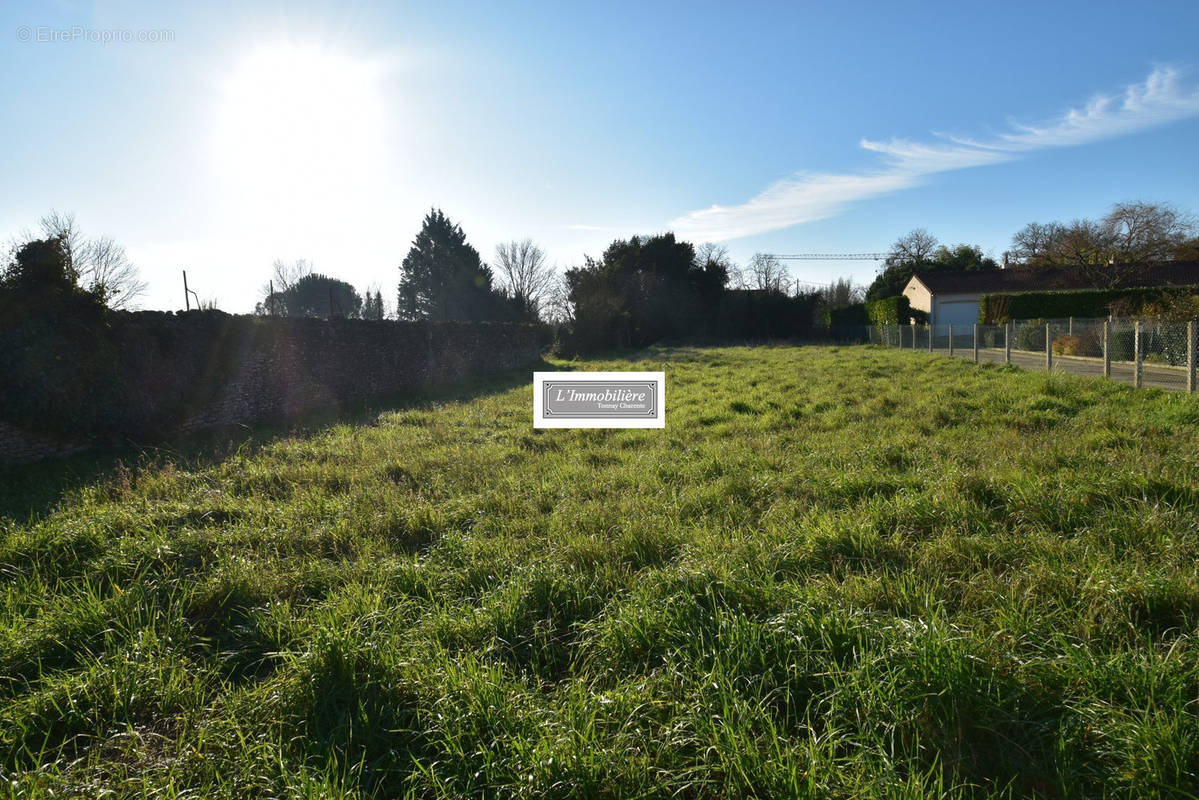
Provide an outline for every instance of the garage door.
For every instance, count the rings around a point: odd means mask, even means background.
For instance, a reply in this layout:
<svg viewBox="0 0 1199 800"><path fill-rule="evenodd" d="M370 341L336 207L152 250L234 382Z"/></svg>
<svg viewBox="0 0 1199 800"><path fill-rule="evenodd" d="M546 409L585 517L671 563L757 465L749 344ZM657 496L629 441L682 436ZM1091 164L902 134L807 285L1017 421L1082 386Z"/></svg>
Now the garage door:
<svg viewBox="0 0 1199 800"><path fill-rule="evenodd" d="M977 301L967 301L963 302L938 303L937 324L971 325L978 322L979 305Z"/></svg>

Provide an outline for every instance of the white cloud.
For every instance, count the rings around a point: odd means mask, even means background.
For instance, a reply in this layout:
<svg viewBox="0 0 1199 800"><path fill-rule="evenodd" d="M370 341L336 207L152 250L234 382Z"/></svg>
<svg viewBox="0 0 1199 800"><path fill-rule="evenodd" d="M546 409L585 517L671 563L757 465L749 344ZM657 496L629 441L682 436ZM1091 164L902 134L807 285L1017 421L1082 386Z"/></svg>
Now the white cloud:
<svg viewBox="0 0 1199 800"><path fill-rule="evenodd" d="M853 201L910 187L916 183L916 177L893 170L874 174L801 174L775 183L746 203L736 206L716 206L692 212L671 222L670 229L683 238L704 241L722 241L783 228L832 216Z"/></svg>
<svg viewBox="0 0 1199 800"><path fill-rule="evenodd" d="M1199 115L1199 88L1183 88L1178 70L1164 67L1155 69L1144 82L1127 87L1122 95L1095 95L1082 109L1071 109L1054 120L1038 125L1010 124L1011 129L985 141L936 134L938 138L931 143L895 139L885 142L862 139L861 148L880 154L887 163L875 170L848 174L800 173L771 185L749 201L735 206L718 206L692 211L669 222L670 228L683 237L703 241L722 241L762 233L833 216L855 201L917 186L926 175L993 164L1022 157L1027 153L1048 148L1074 146L1125 135Z"/></svg>

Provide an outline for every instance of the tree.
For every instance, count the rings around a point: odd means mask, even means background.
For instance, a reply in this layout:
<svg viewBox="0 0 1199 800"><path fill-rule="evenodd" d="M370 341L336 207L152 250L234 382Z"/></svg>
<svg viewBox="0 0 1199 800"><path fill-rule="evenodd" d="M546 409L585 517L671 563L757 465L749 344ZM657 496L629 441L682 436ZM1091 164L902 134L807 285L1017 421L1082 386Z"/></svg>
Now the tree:
<svg viewBox="0 0 1199 800"><path fill-rule="evenodd" d="M931 267L936 271L947 272L985 271L998 269L999 265L993 258L986 256L977 245L959 244L951 247L942 245L937 248L929 261L925 262L926 266Z"/></svg>
<svg viewBox="0 0 1199 800"><path fill-rule="evenodd" d="M60 235L27 242L14 250L13 257L5 269L2 281L4 288L15 293L42 294L74 294L80 291L77 272L73 267L69 254L69 245Z"/></svg>
<svg viewBox="0 0 1199 800"><path fill-rule="evenodd" d="M1174 258L1177 251L1196 235L1196 222L1194 217L1181 211L1171 204L1138 202L1118 202L1103 219L1102 225L1118 263L1143 264L1167 261Z"/></svg>
<svg viewBox="0 0 1199 800"><path fill-rule="evenodd" d="M1010 256L1018 263L1030 266L1044 266L1051 265L1066 230L1062 223L1052 222L1045 224L1030 222L1013 236Z"/></svg>
<svg viewBox="0 0 1199 800"><path fill-rule="evenodd" d="M256 307L256 313L296 317L312 317L321 318L332 317L351 318L360 316L364 301L351 284L319 273L311 272L300 278L283 291L278 291L268 297Z"/></svg>
<svg viewBox="0 0 1199 800"><path fill-rule="evenodd" d="M496 266L504 283L504 287L516 304L522 316L533 321L539 319L541 307L555 279L555 269L547 264L544 252L529 239L501 244L496 247Z"/></svg>
<svg viewBox="0 0 1199 800"><path fill-rule="evenodd" d="M41 317L54 323L65 316L80 319L93 318L105 309L103 296L79 285L79 277L69 255L68 243L59 235L28 241L12 248L10 259L0 272L0 328L16 324L31 317Z"/></svg>
<svg viewBox="0 0 1199 800"><path fill-rule="evenodd" d="M282 297L297 283L305 277L313 273L312 264L306 259L299 259L290 263L277 258L272 265L272 275L270 280L262 285L261 289L264 299L255 313L286 315L285 309L273 307L272 296L277 299Z"/></svg>
<svg viewBox="0 0 1199 800"><path fill-rule="evenodd" d="M920 265L930 260L938 245L937 239L925 229L917 228L896 240L892 245L888 258L888 263Z"/></svg>
<svg viewBox="0 0 1199 800"><path fill-rule="evenodd" d="M575 327L576 341L583 348L644 345L665 337L708 332L714 324L717 309L728 275L725 266L714 259L699 263L694 246L676 239L673 232L650 237L635 237L612 242L600 260L586 258L583 266L567 270L568 295Z"/></svg>
<svg viewBox="0 0 1199 800"><path fill-rule="evenodd" d="M868 288L866 294L866 301L882 299L902 293L904 287L916 271L928 263L938 244L937 238L922 228L917 228L902 236L893 243L880 273Z"/></svg>
<svg viewBox="0 0 1199 800"><path fill-rule="evenodd" d="M1112 288L1127 284L1144 265L1192 256L1197 229L1194 217L1168 204L1139 202L1116 203L1101 220L1077 219L1066 225L1055 222L1045 224L1029 223L1013 237L1013 252L1020 262L1032 266L1055 266L1081 275L1096 286Z"/></svg>
<svg viewBox="0 0 1199 800"><path fill-rule="evenodd" d="M45 238L55 238L60 241L67 260L77 275L78 284L113 309L131 308L137 297L144 293L146 287L137 268L130 260L124 247L108 236L86 239L77 226L73 214L63 214L52 210L38 221Z"/></svg>
<svg viewBox="0 0 1199 800"><path fill-rule="evenodd" d="M865 300L872 301L901 294L912 276L918 271L931 272L957 272L995 270L999 266L994 259L984 255L978 246L961 244L950 247L936 244L936 239L922 229L916 229L892 245L891 254L882 270L866 291Z"/></svg>
<svg viewBox="0 0 1199 800"><path fill-rule="evenodd" d="M385 319L385 313L382 296L380 290L373 293L368 289L363 304L361 315L363 319L378 321Z"/></svg>
<svg viewBox="0 0 1199 800"><path fill-rule="evenodd" d="M468 243L461 227L453 223L438 209L433 209L426 215L422 226L402 264L398 296L398 313L407 319L454 320L493 320L511 318L511 306L492 288L493 272L482 262L476 249Z"/></svg>
<svg viewBox="0 0 1199 800"><path fill-rule="evenodd" d="M759 290L777 293L785 293L784 287L789 281L787 270L776 257L769 254L755 253L749 263L748 270L751 282L751 288Z"/></svg>
<svg viewBox="0 0 1199 800"><path fill-rule="evenodd" d="M548 322L557 325L571 325L574 321L574 310L570 298L570 283L565 274L557 276L547 293L545 303L545 316Z"/></svg>
<svg viewBox="0 0 1199 800"><path fill-rule="evenodd" d="M819 290L822 305L829 307L840 307L862 302L864 298L864 289L853 283L852 279L846 278L838 278L825 287Z"/></svg>
<svg viewBox="0 0 1199 800"><path fill-rule="evenodd" d="M695 248L695 262L706 270L710 270L715 274L724 273L724 285L736 288L747 288L742 270L731 260L726 246L711 242L706 242Z"/></svg>

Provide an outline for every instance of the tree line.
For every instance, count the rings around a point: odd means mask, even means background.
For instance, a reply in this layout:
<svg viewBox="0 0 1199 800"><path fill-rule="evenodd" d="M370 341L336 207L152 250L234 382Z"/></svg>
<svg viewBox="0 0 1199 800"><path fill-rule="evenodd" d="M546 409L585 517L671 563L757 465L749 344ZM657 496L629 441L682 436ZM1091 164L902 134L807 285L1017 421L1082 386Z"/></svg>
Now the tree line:
<svg viewBox="0 0 1199 800"><path fill-rule="evenodd" d="M565 350L579 352L638 346L669 339L744 339L825 336L866 323L864 302L900 295L915 271L965 272L1000 269L1000 263L974 244L943 244L925 229L916 229L896 240L874 281L865 289L844 278L825 286L803 286L792 280L778 258L758 252L743 267L732 262L724 246L683 242L670 233L614 240L598 258L589 257L559 274L546 263L543 251L527 239L497 246L493 266L485 263L460 226L438 209L430 210L401 265L394 315L399 319L518 321L552 323ZM1030 223L1015 234L1004 261L1010 264L1079 270L1098 285L1119 286L1142 264L1199 255L1194 219L1168 204L1117 203L1103 219L1055 223ZM330 308L329 296L345 313L378 319L384 312L379 291L361 301L348 284L311 274L305 278L322 288L310 291L311 301L289 300L294 281L277 280L284 288L279 305L321 315Z"/></svg>
<svg viewBox="0 0 1199 800"><path fill-rule="evenodd" d="M756 253L743 268L731 260L725 247L710 243L694 245L668 233L614 240L600 256L558 272L529 238L500 244L490 265L469 242L462 227L437 208L429 211L401 264L392 307L377 284L361 292L344 280L316 271L309 261L276 262L254 311L262 315L404 320L529 322L553 326L564 349L581 351L644 345L665 339L743 339L812 337L864 322L863 302L900 295L915 271L963 272L1000 269L1000 263L973 244L944 245L923 228L896 239L873 282L864 289L843 278L827 286L805 286L792 281L784 265L772 255ZM1101 219L1027 224L1014 235L1005 263L1075 271L1097 287L1116 288L1126 284L1145 263L1199 258L1199 229L1193 216L1165 203L1119 202ZM39 230L11 243L9 257L0 274L0 295L30 308L57 302L97 308L126 308L146 289L135 266L112 237L84 237L72 216L52 212L39 220Z"/></svg>
<svg viewBox="0 0 1199 800"><path fill-rule="evenodd" d="M1168 204L1137 201L1117 203L1100 219L1076 219L1070 222L1030 222L1013 235L1010 249L1003 255L1010 266L1052 267L1077 275L1097 288L1119 288L1128 284L1145 265L1170 261L1199 259L1199 229L1194 216ZM999 269L1001 264L974 245L944 246L925 229L916 229L900 238L891 246L885 266L867 290L866 300L875 300L898 295L915 272L958 272Z"/></svg>
<svg viewBox="0 0 1199 800"><path fill-rule="evenodd" d="M462 230L439 209L430 210L400 267L395 314L401 319L541 322L553 326L562 349L582 352L616 347L641 346L664 339L747 338L788 338L812 334L822 309L834 302L853 302L862 292L845 279L831 287L799 289L776 258L758 253L743 270L731 261L726 248L708 242L697 247L668 233L617 239L597 258L585 256L582 264L565 269L560 275L546 261L543 251L527 239L497 246L493 267L483 261Z"/></svg>

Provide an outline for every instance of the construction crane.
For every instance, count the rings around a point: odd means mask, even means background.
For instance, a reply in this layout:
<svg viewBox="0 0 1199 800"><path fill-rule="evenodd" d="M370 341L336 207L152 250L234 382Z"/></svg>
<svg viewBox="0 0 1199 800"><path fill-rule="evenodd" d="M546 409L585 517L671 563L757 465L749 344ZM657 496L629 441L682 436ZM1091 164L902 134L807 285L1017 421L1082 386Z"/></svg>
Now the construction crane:
<svg viewBox="0 0 1199 800"><path fill-rule="evenodd" d="M768 254L769 256L779 260L866 260L883 261L889 257L889 253L803 253L799 254Z"/></svg>

